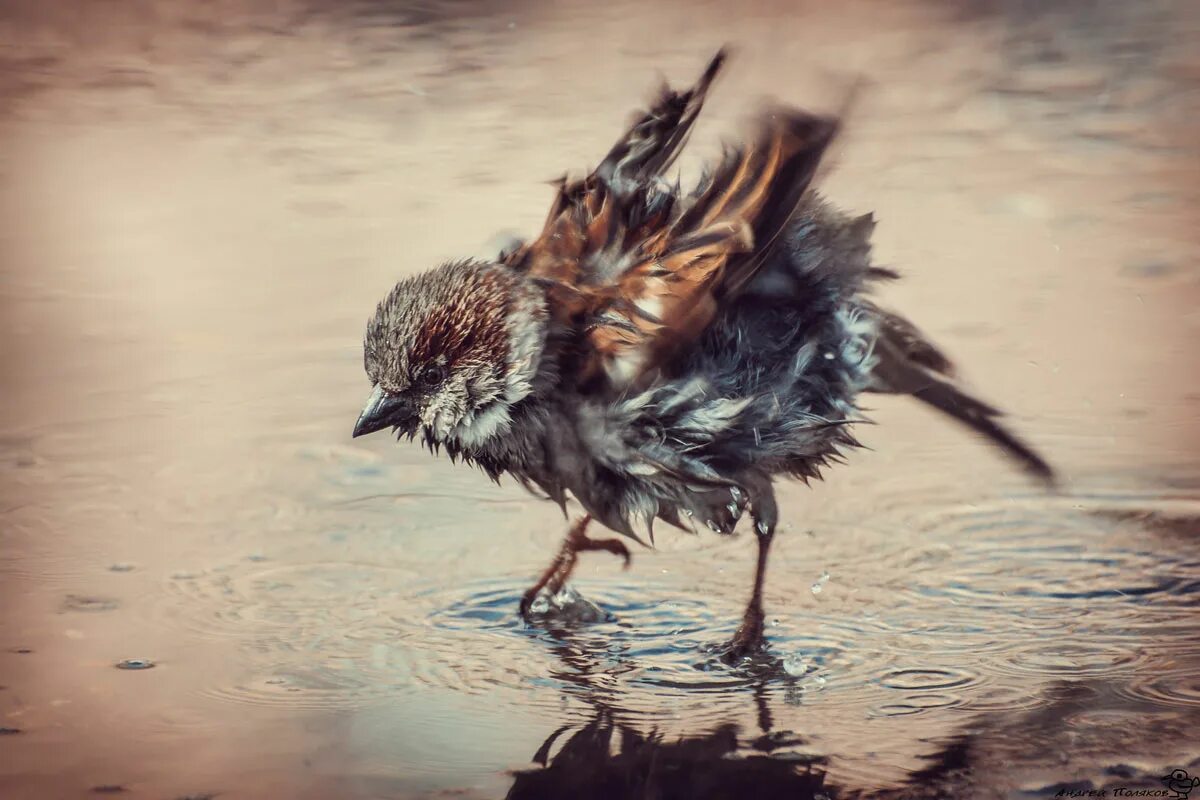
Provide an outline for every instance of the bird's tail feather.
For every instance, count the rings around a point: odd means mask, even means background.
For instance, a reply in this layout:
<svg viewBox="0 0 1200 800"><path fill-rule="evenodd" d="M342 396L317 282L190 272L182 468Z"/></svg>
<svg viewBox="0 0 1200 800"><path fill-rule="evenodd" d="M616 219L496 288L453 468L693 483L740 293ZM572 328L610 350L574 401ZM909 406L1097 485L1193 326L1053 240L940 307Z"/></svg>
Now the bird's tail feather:
<svg viewBox="0 0 1200 800"><path fill-rule="evenodd" d="M1029 474L1048 485L1056 484L1056 476L1052 467L1034 450L998 421L1001 413L945 380L932 382L925 388L912 393L913 397L961 422L991 440L1017 461Z"/></svg>
<svg viewBox="0 0 1200 800"><path fill-rule="evenodd" d="M872 391L907 394L957 420L992 441L1018 462L1027 473L1051 487L1057 483L1056 473L1046 460L999 421L1003 414L1000 410L971 395L952 381L953 367L907 320L902 331L894 325L898 317L889 313L885 319L891 323L882 326L875 350L878 360L873 372ZM930 352L938 354L936 365L926 364Z"/></svg>

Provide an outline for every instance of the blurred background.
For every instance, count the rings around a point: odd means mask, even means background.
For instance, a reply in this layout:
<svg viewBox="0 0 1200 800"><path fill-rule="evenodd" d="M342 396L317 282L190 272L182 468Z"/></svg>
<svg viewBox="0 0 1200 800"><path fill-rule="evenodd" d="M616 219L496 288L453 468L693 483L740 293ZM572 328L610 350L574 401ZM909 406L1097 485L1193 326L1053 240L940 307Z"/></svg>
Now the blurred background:
<svg viewBox="0 0 1200 800"><path fill-rule="evenodd" d="M782 796L1051 796L1063 788L1152 787L1174 767L1200 772L1200 370L1200 5L1190 0L904 0L900 2L511 2L3 0L0 16L0 798L76 798L108 793L149 798L671 797ZM753 537L664 536L622 573L617 558L585 557L576 585L610 614L604 623L550 630L522 625L516 601L556 548L565 524L557 508L384 436L351 442L349 433L369 389L359 348L366 318L396 280L449 258L484 254L497 231L536 232L552 196L546 180L593 165L662 78L686 85L723 42L737 48L681 165L686 182L764 97L834 110L855 78L867 81L821 188L835 204L877 216L876 260L905 274L880 297L920 323L1066 476L1061 494L1038 491L987 446L901 399L872 397L867 446L813 489L788 485L766 596L772 657L736 670L711 655L736 627L753 564Z"/></svg>

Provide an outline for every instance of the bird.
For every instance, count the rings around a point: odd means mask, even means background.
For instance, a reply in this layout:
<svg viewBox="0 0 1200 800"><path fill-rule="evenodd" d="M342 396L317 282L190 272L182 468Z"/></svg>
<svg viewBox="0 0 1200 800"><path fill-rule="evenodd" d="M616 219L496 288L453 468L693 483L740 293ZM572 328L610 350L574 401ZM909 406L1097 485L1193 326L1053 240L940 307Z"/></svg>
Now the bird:
<svg viewBox="0 0 1200 800"><path fill-rule="evenodd" d="M560 592L583 551L607 551L631 563L627 541L653 547L656 521L689 531L728 535L748 515L757 542L757 557L749 602L726 652L735 659L765 650L762 595L769 553L781 517L773 483L790 477L809 483L858 446L862 394L909 395L990 440L1035 478L1050 484L1056 476L1047 461L1003 424L1001 411L963 388L952 361L904 316L881 307L871 295L876 285L899 278L897 271L871 263L872 214L852 215L834 206L813 185L823 158L843 125L838 117L771 102L763 108L743 142L729 145L688 190L665 175L679 157L730 50L723 46L688 90L663 86L588 174L554 181L554 200L540 232L486 259L455 260L399 281L374 310L364 336L364 367L373 389L353 428L353 438L385 429L479 468L497 483L505 475L564 509L572 499L582 508L550 565L519 601L523 617L541 591ZM620 536L590 539L586 530L594 521Z"/></svg>
<svg viewBox="0 0 1200 800"><path fill-rule="evenodd" d="M1169 774L1160 778L1163 782L1176 798L1181 798L1186 799L1190 793L1195 787L1200 786L1200 777L1191 777L1186 770L1180 769L1175 769Z"/></svg>

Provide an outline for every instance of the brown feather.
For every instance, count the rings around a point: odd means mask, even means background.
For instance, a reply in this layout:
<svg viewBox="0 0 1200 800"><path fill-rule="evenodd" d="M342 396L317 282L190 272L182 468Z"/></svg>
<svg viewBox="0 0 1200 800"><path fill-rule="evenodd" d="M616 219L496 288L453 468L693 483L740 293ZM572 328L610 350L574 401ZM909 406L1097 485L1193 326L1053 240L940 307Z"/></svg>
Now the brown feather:
<svg viewBox="0 0 1200 800"><path fill-rule="evenodd" d="M541 236L510 257L509 264L556 287L547 293L554 319L581 330L578 375L586 381L605 374L610 388L619 391L644 382L679 349L696 340L720 309L747 284L796 209L837 129L835 120L777 107L760 117L757 136L750 145L732 150L690 198L680 201L657 184L659 173L677 157L726 55L722 50L712 60L696 86L682 94L663 89L652 109L640 116L594 172L581 180L562 180Z"/></svg>
<svg viewBox="0 0 1200 800"><path fill-rule="evenodd" d="M637 373L648 377L674 353L698 337L715 316L723 302L735 296L746 285L794 211L836 129L835 121L799 112L778 110L760 120L760 134L753 146L733 151L667 230L640 248L646 260L630 268L619 281L620 295L634 302L658 306L665 327L650 339L625 345L626 353L609 353L608 358L618 358L640 348L645 352ZM651 276L665 271L665 279Z"/></svg>

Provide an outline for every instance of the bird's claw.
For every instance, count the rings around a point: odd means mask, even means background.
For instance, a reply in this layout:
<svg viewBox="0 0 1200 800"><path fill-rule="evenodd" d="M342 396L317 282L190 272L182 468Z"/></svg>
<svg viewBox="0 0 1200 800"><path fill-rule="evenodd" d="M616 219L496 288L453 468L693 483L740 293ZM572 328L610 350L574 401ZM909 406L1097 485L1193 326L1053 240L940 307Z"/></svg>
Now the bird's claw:
<svg viewBox="0 0 1200 800"><path fill-rule="evenodd" d="M527 591L522 597L519 603L519 615L524 622L528 623L532 621L531 609L533 602L536 597L536 592Z"/></svg>
<svg viewBox="0 0 1200 800"><path fill-rule="evenodd" d="M526 623L532 622L532 605L543 590L553 599L564 589L576 565L578 553L602 550L621 557L623 561L623 569L629 569L632 562L632 555L625 543L616 538L598 539L589 539L584 532L584 528L591 517L584 517L570 530L559 554L535 585L525 592L519 604L519 614Z"/></svg>
<svg viewBox="0 0 1200 800"><path fill-rule="evenodd" d="M623 568L628 569L632 562L632 555L629 549L621 540L613 538L606 539L587 539L576 544L575 552L580 552L602 550L621 557L623 561Z"/></svg>
<svg viewBox="0 0 1200 800"><path fill-rule="evenodd" d="M749 656L759 653L766 649L767 645L764 634L764 615L760 609L749 608L742 622L723 655L727 663L734 664Z"/></svg>
<svg viewBox="0 0 1200 800"><path fill-rule="evenodd" d="M631 567L632 561L632 555L628 548L623 542L613 539L603 541L607 545L604 549L613 554L622 557L623 561L622 569L627 570Z"/></svg>

